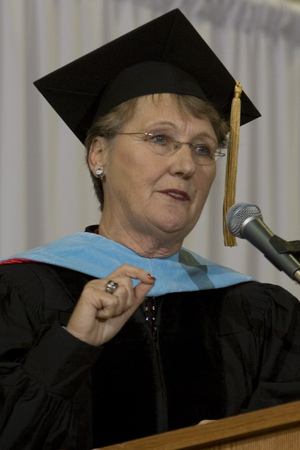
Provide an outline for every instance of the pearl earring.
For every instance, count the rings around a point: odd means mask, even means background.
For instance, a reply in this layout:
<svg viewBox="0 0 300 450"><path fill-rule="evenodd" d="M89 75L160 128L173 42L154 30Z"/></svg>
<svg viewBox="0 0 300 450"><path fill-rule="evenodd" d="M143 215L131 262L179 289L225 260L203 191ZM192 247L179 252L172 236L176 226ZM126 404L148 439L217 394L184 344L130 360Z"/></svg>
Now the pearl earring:
<svg viewBox="0 0 300 450"><path fill-rule="evenodd" d="M95 173L96 173L96 177L100 179L101 180L103 180L104 176L104 168L105 167L101 166L99 167L98 167Z"/></svg>

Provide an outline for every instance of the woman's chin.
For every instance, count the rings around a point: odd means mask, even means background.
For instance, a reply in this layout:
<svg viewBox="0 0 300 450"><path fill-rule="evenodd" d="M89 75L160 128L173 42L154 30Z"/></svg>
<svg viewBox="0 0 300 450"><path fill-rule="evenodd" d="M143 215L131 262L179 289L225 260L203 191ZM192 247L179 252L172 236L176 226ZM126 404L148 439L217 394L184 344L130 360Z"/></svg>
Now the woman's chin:
<svg viewBox="0 0 300 450"><path fill-rule="evenodd" d="M159 221L156 225L157 229L161 232L166 233L166 235L173 234L177 234L177 235L182 237L182 239L190 232L193 227L193 225L185 219L181 219L177 218L173 218L172 220L163 220Z"/></svg>

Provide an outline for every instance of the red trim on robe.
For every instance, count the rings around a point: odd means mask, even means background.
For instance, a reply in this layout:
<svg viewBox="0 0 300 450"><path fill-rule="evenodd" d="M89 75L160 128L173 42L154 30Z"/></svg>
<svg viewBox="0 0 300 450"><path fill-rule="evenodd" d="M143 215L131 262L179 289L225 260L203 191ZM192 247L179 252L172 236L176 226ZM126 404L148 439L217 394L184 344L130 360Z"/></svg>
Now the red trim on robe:
<svg viewBox="0 0 300 450"><path fill-rule="evenodd" d="M10 259L9 259L5 261L0 262L0 266L2 265L13 264L24 263L28 262L32 262L32 260L29 260L21 258L12 258Z"/></svg>

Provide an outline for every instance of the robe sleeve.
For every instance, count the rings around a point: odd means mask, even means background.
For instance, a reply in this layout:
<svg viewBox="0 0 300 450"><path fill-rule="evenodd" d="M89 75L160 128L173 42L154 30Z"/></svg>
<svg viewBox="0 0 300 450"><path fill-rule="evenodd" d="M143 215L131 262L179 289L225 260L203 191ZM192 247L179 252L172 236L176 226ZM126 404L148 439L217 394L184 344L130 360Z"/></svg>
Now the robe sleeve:
<svg viewBox="0 0 300 450"><path fill-rule="evenodd" d="M265 301L264 314L264 326L260 336L263 341L261 345L262 350L261 355L261 361L259 377L256 387L248 406L249 411L266 406L271 406L298 400L300 400L300 303L287 292L279 287L266 285L266 296L269 301Z"/></svg>
<svg viewBox="0 0 300 450"><path fill-rule="evenodd" d="M227 382L230 387L230 396L229 403L234 405L230 413L236 411L238 402L242 400L242 406L238 412L248 412L293 401L300 400L300 304L298 300L279 286L257 283L247 283L231 289L226 306L226 324L224 324L225 362L229 360L227 374ZM243 385L238 391L239 379L243 380Z"/></svg>
<svg viewBox="0 0 300 450"><path fill-rule="evenodd" d="M74 398L89 375L92 367L99 354L99 349L84 343L71 335L55 320L51 321L51 315L46 317L44 308L45 286L41 279L27 267L16 271L16 277L11 265L9 269L2 268L0 276L0 448L4 450L9 449L21 449L62 448L66 449L89 448L80 443L81 437L80 422L74 410ZM23 273L22 278L18 277L18 273Z"/></svg>

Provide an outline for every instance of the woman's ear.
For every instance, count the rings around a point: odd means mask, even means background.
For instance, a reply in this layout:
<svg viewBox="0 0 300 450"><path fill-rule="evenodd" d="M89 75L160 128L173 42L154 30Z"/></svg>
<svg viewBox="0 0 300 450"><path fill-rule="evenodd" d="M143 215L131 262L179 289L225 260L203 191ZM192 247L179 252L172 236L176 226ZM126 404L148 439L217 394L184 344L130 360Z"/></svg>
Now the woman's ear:
<svg viewBox="0 0 300 450"><path fill-rule="evenodd" d="M104 165L104 151L105 145L104 138L100 136L97 136L93 141L90 147L89 153L88 156L88 164L90 169L94 174L97 169L98 168Z"/></svg>

